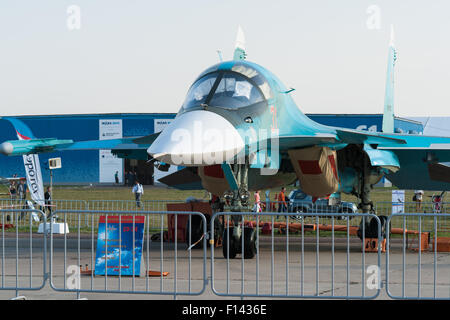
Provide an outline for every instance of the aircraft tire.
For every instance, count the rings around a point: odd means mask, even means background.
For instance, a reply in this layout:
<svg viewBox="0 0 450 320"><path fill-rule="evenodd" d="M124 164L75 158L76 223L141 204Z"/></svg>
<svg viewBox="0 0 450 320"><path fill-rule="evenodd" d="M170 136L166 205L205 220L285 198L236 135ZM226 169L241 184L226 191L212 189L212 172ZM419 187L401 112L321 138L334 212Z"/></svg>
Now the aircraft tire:
<svg viewBox="0 0 450 320"><path fill-rule="evenodd" d="M257 251L256 244L256 239L257 235L255 229L250 227L245 227L244 232L244 251L243 249L244 255L244 259L251 259L256 255Z"/></svg>
<svg viewBox="0 0 450 320"><path fill-rule="evenodd" d="M236 241L234 240L233 233L234 227L229 227L231 228L224 228L223 237L222 236L223 241L222 243L223 255L226 260L228 255L229 259L231 259L235 258L237 254ZM228 251L228 247L228 241L230 247ZM228 233L229 235L229 242L228 239ZM229 229L228 231L226 230Z"/></svg>

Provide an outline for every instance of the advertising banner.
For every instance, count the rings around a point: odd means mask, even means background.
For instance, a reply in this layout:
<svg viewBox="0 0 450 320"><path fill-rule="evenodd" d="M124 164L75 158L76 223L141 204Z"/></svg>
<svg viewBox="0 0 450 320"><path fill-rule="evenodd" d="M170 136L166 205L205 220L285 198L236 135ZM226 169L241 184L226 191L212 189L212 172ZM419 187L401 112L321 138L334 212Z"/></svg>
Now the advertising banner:
<svg viewBox="0 0 450 320"><path fill-rule="evenodd" d="M133 263L134 265L134 276L140 276L140 272L142 256L145 216L100 216L98 232L96 256L95 269L95 275L104 275L107 269L107 276L114 275L133 276ZM133 250L133 235L134 237L134 253ZM134 219L134 233L133 230L133 217Z"/></svg>
<svg viewBox="0 0 450 320"><path fill-rule="evenodd" d="M28 190L31 196L32 200L36 202L39 206L44 206L44 192L43 183L40 165L39 158L37 154L32 154L28 155L23 155L24 167L25 167L27 184Z"/></svg>
<svg viewBox="0 0 450 320"><path fill-rule="evenodd" d="M406 190L392 190L392 213L404 213L405 192L405 191Z"/></svg>
<svg viewBox="0 0 450 320"><path fill-rule="evenodd" d="M99 150L99 183L114 183L115 179L116 171L119 179L119 183L123 183L123 159L118 158L113 155L110 150ZM123 137L122 119L99 119L99 140L117 139Z"/></svg>

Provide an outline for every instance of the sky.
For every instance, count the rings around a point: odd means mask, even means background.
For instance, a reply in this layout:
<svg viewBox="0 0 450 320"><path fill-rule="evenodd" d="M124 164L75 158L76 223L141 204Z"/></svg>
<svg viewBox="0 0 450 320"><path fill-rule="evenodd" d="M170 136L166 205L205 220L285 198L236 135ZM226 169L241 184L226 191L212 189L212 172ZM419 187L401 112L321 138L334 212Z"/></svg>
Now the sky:
<svg viewBox="0 0 450 320"><path fill-rule="evenodd" d="M231 59L238 26L242 27L245 34L248 59L267 68L279 77L285 85L297 89L291 93L299 108L305 113L383 113L383 108L390 25L395 27L395 43L398 53L395 78L395 115L404 117L450 116L450 31L450 2L446 0L421 1L411 0L384 1L378 0L279 0L228 0L151 1L137 0L42 0L38 1L2 0L0 6L0 91L1 115L177 112L193 80L205 69L219 61L217 50L221 50L225 60Z"/></svg>

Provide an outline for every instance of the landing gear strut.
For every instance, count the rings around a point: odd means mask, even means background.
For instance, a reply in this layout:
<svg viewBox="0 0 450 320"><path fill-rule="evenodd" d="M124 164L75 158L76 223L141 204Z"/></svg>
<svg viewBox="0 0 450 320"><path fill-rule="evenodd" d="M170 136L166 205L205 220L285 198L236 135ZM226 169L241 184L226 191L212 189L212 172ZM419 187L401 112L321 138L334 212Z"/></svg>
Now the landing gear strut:
<svg viewBox="0 0 450 320"><path fill-rule="evenodd" d="M257 236L255 229L251 227L243 227L243 215L231 215L232 226L226 224L223 233L223 252L224 258L234 259L238 253L243 254L245 259L250 259L254 257L256 253L256 240ZM235 186L234 190L226 193L225 198L229 204L228 209L232 212L239 212L248 211L249 202L248 180L249 160L246 156L244 164L233 164L232 171L234 182L229 184ZM242 220L242 224L238 223ZM225 219L223 222L226 223Z"/></svg>

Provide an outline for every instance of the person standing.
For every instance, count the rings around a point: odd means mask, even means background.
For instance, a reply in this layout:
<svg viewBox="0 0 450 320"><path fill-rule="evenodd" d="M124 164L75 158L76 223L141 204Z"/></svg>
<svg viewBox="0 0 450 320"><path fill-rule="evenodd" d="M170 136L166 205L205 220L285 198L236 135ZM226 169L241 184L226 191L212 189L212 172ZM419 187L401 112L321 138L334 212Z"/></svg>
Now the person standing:
<svg viewBox="0 0 450 320"><path fill-rule="evenodd" d="M135 184L136 179L137 181L135 173L132 171L130 171L130 178L129 180L130 186L134 186Z"/></svg>
<svg viewBox="0 0 450 320"><path fill-rule="evenodd" d="M15 201L17 197L17 189L15 183L15 181L11 181L10 187L9 190L9 194L12 201Z"/></svg>
<svg viewBox="0 0 450 320"><path fill-rule="evenodd" d="M115 183L118 184L119 182L118 171L116 171L114 176L115 178Z"/></svg>
<svg viewBox="0 0 450 320"><path fill-rule="evenodd" d="M16 206L17 190L14 179L13 181L11 181L9 189L9 193L11 201L11 208L13 208ZM7 221L10 221L10 215L7 215Z"/></svg>
<svg viewBox="0 0 450 320"><path fill-rule="evenodd" d="M52 213L52 203L51 192L51 188L52 187L48 186L46 191L44 195L45 203L45 207L48 213L48 217L51 217Z"/></svg>
<svg viewBox="0 0 450 320"><path fill-rule="evenodd" d="M17 188L18 195L20 200L26 200L27 185L25 184L25 180L20 180L20 182Z"/></svg>
<svg viewBox="0 0 450 320"><path fill-rule="evenodd" d="M254 212L260 213L261 211L261 204L259 190L257 190L254 195L255 197L255 203L253 209Z"/></svg>
<svg viewBox="0 0 450 320"><path fill-rule="evenodd" d="M422 190L415 190L414 193L414 197L416 204L416 212L417 212L421 209L421 205L423 200L424 191Z"/></svg>
<svg viewBox="0 0 450 320"><path fill-rule="evenodd" d="M22 210L23 210L27 209L26 198L27 187L25 183L25 180L20 180L20 182L17 188L17 191L19 199L22 205ZM21 220L25 215L25 212L21 212L20 216L19 216Z"/></svg>
<svg viewBox="0 0 450 320"><path fill-rule="evenodd" d="M130 176L129 171L127 171L125 175L125 178L124 185L127 186L129 185L129 174Z"/></svg>
<svg viewBox="0 0 450 320"><path fill-rule="evenodd" d="M141 205L141 196L142 196L144 192L143 187L139 182L140 181L135 180L135 184L131 192L135 194L136 205L139 209Z"/></svg>
<svg viewBox="0 0 450 320"><path fill-rule="evenodd" d="M271 211L270 202L270 189L269 189L265 191L265 196L266 198L265 197L266 207L266 211Z"/></svg>
<svg viewBox="0 0 450 320"><path fill-rule="evenodd" d="M280 192L278 196L278 200L279 204L278 211L279 213L283 212L287 212L287 206L285 194L285 187L282 187ZM278 216L277 217L278 219Z"/></svg>

